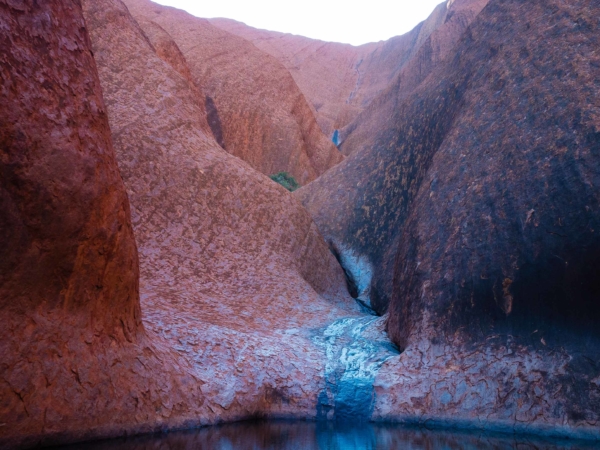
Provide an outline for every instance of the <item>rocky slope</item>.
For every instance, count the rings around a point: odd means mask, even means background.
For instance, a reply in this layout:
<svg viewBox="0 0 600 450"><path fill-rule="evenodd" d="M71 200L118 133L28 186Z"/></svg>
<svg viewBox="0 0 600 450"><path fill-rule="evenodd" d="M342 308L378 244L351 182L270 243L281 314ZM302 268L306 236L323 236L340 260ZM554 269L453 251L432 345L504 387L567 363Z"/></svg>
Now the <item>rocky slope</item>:
<svg viewBox="0 0 600 450"><path fill-rule="evenodd" d="M340 132L340 138L343 142L340 148L343 153L348 155L371 145L373 137L381 127L380 117L393 117L400 105L408 96L412 95L422 82L448 57L452 56L458 41L470 24L487 4L489 0L456 0L447 2L439 7L423 26L428 25L429 33L419 33L419 39L402 66L391 74L386 83L376 90L358 116ZM380 69L374 72L379 73Z"/></svg>
<svg viewBox="0 0 600 450"><path fill-rule="evenodd" d="M397 74L415 80L412 95L396 82L390 88L374 123L359 115L356 131L365 123L365 146L299 193L331 241L335 256L296 197L226 151L215 140L212 106L197 73L211 72L210 60L192 62L194 34L209 39L211 27L165 7L144 12L147 2L127 0L136 18L121 0L83 0L83 12L76 2L0 2L0 112L0 203L0 242L4 249L0 275L0 447L58 443L262 417L380 420L600 438L600 365L598 287L599 156L598 49L599 6L586 0L492 0L459 37L450 13L419 48L448 25L458 45L421 74L409 63ZM365 303L389 314L381 318L367 314L350 297L348 290ZM403 351L401 355L384 331L388 331Z"/></svg>
<svg viewBox="0 0 600 450"><path fill-rule="evenodd" d="M384 312L389 304L388 332L405 353L385 363L376 382L377 402L374 417L403 420L428 420L432 423L528 429L591 435L598 433L600 354L597 323L600 319L598 274L598 142L599 118L597 30L600 5L590 2L491 0L472 24L453 53L406 99L394 83L387 93L395 107L381 108L368 124L369 140L341 165L299 192L323 232L336 247L363 300Z"/></svg>
<svg viewBox="0 0 600 450"><path fill-rule="evenodd" d="M487 2L487 0L460 0L441 3L428 18L409 33L381 42L355 47L347 44L329 43L293 35L256 29L235 21L226 19L211 19L211 23L227 31L249 40L260 49L275 57L290 71L296 82L315 110L319 125L328 136L333 136L334 130L340 130L353 122L356 118L398 75L409 64L413 66L412 72L422 80L430 71L432 66L438 63L456 43L465 28ZM402 87L407 94L414 90L414 83L404 87L404 82ZM338 139L343 140L349 132L343 131Z"/></svg>
<svg viewBox="0 0 600 450"><path fill-rule="evenodd" d="M311 181L344 158L329 139L321 132L309 105L288 71L273 57L261 51L249 42L215 27L205 20L194 17L183 11L161 6L146 0L127 0L126 5L152 41L158 26L171 37L173 44L169 48L159 45L159 54L177 59L175 67L178 71L189 70L194 82L203 92L209 124L217 141L228 152L246 161L254 168L268 175L282 171L290 172L302 185ZM187 69L183 68L182 55L187 63Z"/></svg>
<svg viewBox="0 0 600 450"><path fill-rule="evenodd" d="M211 19L210 23L221 29L245 39L275 58L287 69L309 102L321 128L327 136L332 136L335 129L341 128L351 121L360 111L360 105L349 101L358 85L361 74L359 70L363 60L382 44L375 43L357 47L348 44L330 43L294 35L256 29L230 19Z"/></svg>
<svg viewBox="0 0 600 450"><path fill-rule="evenodd" d="M210 137L200 92L173 58L166 58L157 42L170 43L159 30L149 39L120 1L84 1L85 23L80 9L57 1L19 8L2 4L4 55L1 66L3 75L2 178L3 233L8 239L1 274L2 308L0 446L50 444L263 416L308 417L336 413L335 395L320 395L345 371L325 356L335 333L324 334L337 319L363 317L348 294L343 273L307 213L288 192L225 151ZM132 228L127 198L115 161L115 153L132 205ZM138 259L132 231L139 245L141 308L138 295ZM98 64L106 107L102 98L93 54ZM384 339L380 320L373 339ZM107 115L116 148L113 152ZM90 48L86 25L94 42Z"/></svg>

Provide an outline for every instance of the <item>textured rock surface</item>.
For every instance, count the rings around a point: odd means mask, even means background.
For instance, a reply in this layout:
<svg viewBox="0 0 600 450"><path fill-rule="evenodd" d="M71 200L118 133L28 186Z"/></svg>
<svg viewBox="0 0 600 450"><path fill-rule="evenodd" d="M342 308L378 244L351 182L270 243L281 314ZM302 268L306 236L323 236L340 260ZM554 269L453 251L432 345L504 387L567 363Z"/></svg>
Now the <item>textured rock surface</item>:
<svg viewBox="0 0 600 450"><path fill-rule="evenodd" d="M194 17L183 11L161 6L146 0L127 0L126 4L145 30L149 22L159 26L171 36L184 57L196 85L203 90L209 123L216 139L226 151L246 161L254 168L268 175L282 171L290 172L302 185L310 181L341 161L343 157L329 139L321 132L309 105L290 74L282 64L247 41L211 25L207 20ZM159 45L159 53L171 54L171 50ZM152 30L148 30L148 35L155 34ZM178 59L179 52L172 50Z"/></svg>
<svg viewBox="0 0 600 450"><path fill-rule="evenodd" d="M139 13L139 24L120 0L84 0L85 25L78 3L0 1L1 149L0 285L0 445L52 443L198 425L256 417L363 418L600 437L600 363L598 339L598 137L599 5L585 0L492 0L466 33L455 52L390 113L384 111L372 142L323 179L335 187L329 200L318 196L328 184L299 193L311 204L350 218L326 229L351 282L347 281L312 220L293 195L221 148L211 134L211 107L190 58L189 42L173 35L205 23L185 16L177 28L164 8L163 23ZM364 315L347 293L348 286L361 301L385 310L386 271L397 249L395 289L389 319ZM139 245L141 315L138 301L137 259L131 225ZM392 336L406 350L400 356L383 332L385 320ZM391 252L372 259L373 247ZM123 180L132 205L130 220ZM91 49L97 62L105 109Z"/></svg>
<svg viewBox="0 0 600 450"><path fill-rule="evenodd" d="M428 35L413 57L408 60L391 83L344 132L343 151L348 154L359 153L295 194L310 212L327 240L337 252L340 260L356 286L356 295L365 303L373 307L380 313L385 312L392 293L393 265L399 242L399 229L409 211L410 201L426 168L422 161L426 156L422 149L436 146L444 139L451 116L440 114L432 107L431 111L425 109L423 98L435 82L446 77L445 66L438 69L429 83L423 83L432 70L446 57L452 57L451 45L456 43L488 0L456 0L444 16L444 22ZM414 147L409 151L402 152L401 145ZM422 126L426 120L428 128Z"/></svg>
<svg viewBox="0 0 600 450"><path fill-rule="evenodd" d="M47 444L242 419L257 416L316 417L320 393L325 389L325 353L313 339L338 317L359 317L358 307L347 294L344 275L304 209L289 193L240 160L224 152L206 132L206 121L199 93L173 59L166 58L150 44L162 36L147 37L119 1L96 1L83 4L98 61L117 158L133 205L132 218L141 257L142 326L138 296L138 264L125 191L116 166L98 78L80 6L56 2L17 6L0 3L3 27L2 86L2 219L3 253L1 287L0 446Z"/></svg>
<svg viewBox="0 0 600 450"><path fill-rule="evenodd" d="M156 406L143 396L154 396L165 385L172 386L176 381L151 380L139 360L156 369L158 360L169 361L147 346L140 316L138 288L138 261L125 190L116 164L103 100L81 9L77 3L56 1L34 2L0 2L0 7L0 212L0 324L0 443L36 443L42 434L51 439L65 433L77 438L87 435L95 426L105 426L104 432L110 433L127 413L133 413L132 402L150 406L153 415ZM171 394L169 386L162 391Z"/></svg>
<svg viewBox="0 0 600 450"><path fill-rule="evenodd" d="M598 446L593 442L569 440L541 439L530 436L494 435L478 433L463 433L452 431L438 431L411 427L401 428L394 424L347 422L251 421L192 430L166 433L159 435L136 436L115 440L79 445L77 450L146 450L150 448L177 448L203 450L211 450L224 448L262 450L321 450L325 449L340 450L391 449L429 450L434 449L520 450L524 449L547 450L597 450Z"/></svg>
<svg viewBox="0 0 600 450"><path fill-rule="evenodd" d="M316 417L321 407L336 412L335 396L322 398L326 385L327 350L322 340L337 340L336 336L322 337L331 323L340 318L358 318L364 316L348 294L343 273L307 213L289 192L224 151L203 130L202 113L186 78L161 59L120 0L84 1L84 9L98 65L118 160L131 201L133 222L140 253L140 287L145 328L150 339L160 347L176 351L181 365L187 364L202 395L201 402L194 398L168 410L167 426L177 426L185 419L190 423L203 424L261 416L278 417ZM382 339L381 332L372 339Z"/></svg>
<svg viewBox="0 0 600 450"><path fill-rule="evenodd" d="M386 294L393 292L387 331L406 352L384 364L377 377L375 418L514 429L599 435L600 392L595 381L600 373L598 255L598 189L599 71L597 30L600 5L590 2L492 0L476 19L460 41L455 55L438 67L412 95L397 104L392 115L382 109L381 121L368 144L331 172L299 192L314 213L320 227L350 263L345 265L365 287L362 299L370 299L379 311L386 309ZM373 283L369 286L360 275L374 273ZM390 270L395 267L395 283L392 291ZM327 200L319 194L330 186Z"/></svg>
<svg viewBox="0 0 600 450"><path fill-rule="evenodd" d="M357 47L345 44L329 43L298 36L256 29L228 19L212 19L211 23L250 41L259 48L277 58L290 72L300 88L315 109L320 126L328 136L332 136L335 129L340 129L350 124L398 75L408 65L412 66L412 77L423 79L431 69L455 44L463 30L488 0L459 0L450 4L441 3L427 19L410 32L383 42L367 44ZM415 85L411 83L402 82L402 90L407 93L413 92ZM343 130L342 139L346 137L349 131ZM345 146L341 149L345 152L352 146Z"/></svg>
<svg viewBox="0 0 600 450"><path fill-rule="evenodd" d="M415 42L403 60L403 64L389 76L384 78L379 74L381 70L378 66L373 72L378 78L373 80L379 88L368 98L369 102L357 117L340 132L342 143L340 150L347 155L371 146L374 137L382 127L381 118L393 117L400 104L409 96L413 94L417 88L445 58L452 56L457 43L469 25L490 0L455 0L440 5L422 26L426 31L415 29L421 31L415 37Z"/></svg>

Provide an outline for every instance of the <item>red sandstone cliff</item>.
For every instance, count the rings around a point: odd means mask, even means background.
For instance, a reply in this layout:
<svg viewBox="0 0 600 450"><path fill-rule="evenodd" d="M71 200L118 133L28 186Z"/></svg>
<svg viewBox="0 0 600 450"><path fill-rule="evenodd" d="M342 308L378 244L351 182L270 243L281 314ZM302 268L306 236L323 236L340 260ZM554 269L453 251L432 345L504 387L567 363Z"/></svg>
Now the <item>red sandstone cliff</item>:
<svg viewBox="0 0 600 450"><path fill-rule="evenodd" d="M217 141L228 152L246 161L254 168L268 175L281 171L289 172L302 184L308 183L344 158L321 131L310 107L294 80L282 64L247 41L211 25L208 21L194 17L183 11L154 4L147 0L127 0L126 4L144 29L158 25L171 36L186 61L195 84L203 89L209 124ZM164 54L170 52L162 48L158 52ZM149 29L147 34L154 35L153 31ZM179 58L179 52L172 50Z"/></svg>
<svg viewBox="0 0 600 450"><path fill-rule="evenodd" d="M0 1L0 97L0 207L0 242L3 246L0 279L0 444L46 444L267 416L391 420L597 437L600 405L598 349L598 161L600 137L598 111L598 6L589 2L493 0L466 30L446 59L425 58L422 72L409 63L396 79L413 80L411 93L395 82L387 92L395 106L382 102L374 123L359 115L356 131L365 124L362 144L345 162L299 192L331 242L361 298L385 310L384 290L391 288L388 330L405 351L399 356L381 332L383 319L360 315L347 293L343 274L308 214L294 197L214 142L205 92L178 41L162 26L141 15L136 20L120 0L84 0L85 24L80 9L57 1L22 3ZM132 229L140 249L140 302L138 298L138 267Z"/></svg>
<svg viewBox="0 0 600 450"><path fill-rule="evenodd" d="M70 434L71 439L93 435L99 426L106 435L116 431L134 404L149 404L144 397L166 392L175 399L174 389L160 389L165 382L151 379L146 368L155 367L158 360L169 361L147 345L141 320L138 290L138 258L131 225L128 199L115 160L104 102L80 5L51 0L43 2L0 2L1 29L0 34L0 232L0 402L0 442L32 444Z"/></svg>
<svg viewBox="0 0 600 450"><path fill-rule="evenodd" d="M84 2L86 19L95 44L90 46L81 10L53 2L19 8L0 3L3 23L2 98L2 234L5 249L0 281L2 326L0 378L0 444L48 444L253 417L257 415L314 416L323 385L324 353L311 339L310 330L325 326L339 316L356 316L356 307L346 294L344 275L305 210L287 191L219 147L209 134L199 88L191 85L184 68L151 44L161 37L146 35L120 1ZM140 249L142 316L138 296L138 263L127 199L115 161L106 114L112 127L116 155L132 204L133 227ZM106 105L102 99L92 50L100 69Z"/></svg>
<svg viewBox="0 0 600 450"><path fill-rule="evenodd" d="M412 51L405 59L404 64L387 79L385 85L376 84L382 88L375 91L359 115L339 133L343 142L341 149L344 154L348 155L367 147L372 143L373 136L382 125L381 117L393 117L403 100L412 95L422 82L447 58L452 57L458 42L467 28L490 0L456 0L439 6L434 13L423 26L429 24L430 33L420 33L418 43L412 47ZM380 73L376 69L375 74Z"/></svg>
<svg viewBox="0 0 600 450"><path fill-rule="evenodd" d="M299 87L315 109L317 118L322 129L329 136L337 129L342 129L351 123L408 65L412 66L411 72L422 80L456 43L465 28L487 2L487 0L461 0L450 3L441 3L427 19L410 32L384 42L372 43L356 47L347 44L329 43L298 36L256 29L228 19L212 19L210 23L248 40L262 50L277 58L291 73ZM415 83L401 86L407 94L414 90ZM341 133L344 140L347 132Z"/></svg>

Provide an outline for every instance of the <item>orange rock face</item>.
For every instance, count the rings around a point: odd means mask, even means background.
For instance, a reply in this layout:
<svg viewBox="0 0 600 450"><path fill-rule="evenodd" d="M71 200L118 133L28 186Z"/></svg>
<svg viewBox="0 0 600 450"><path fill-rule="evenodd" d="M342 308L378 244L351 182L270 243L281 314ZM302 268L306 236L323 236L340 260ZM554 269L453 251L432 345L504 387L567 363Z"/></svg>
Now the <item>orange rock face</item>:
<svg viewBox="0 0 600 450"><path fill-rule="evenodd" d="M405 35L395 37L384 42L372 43L356 47L348 44L329 43L298 36L256 29L228 19L212 19L210 23L248 40L262 50L277 58L290 72L298 85L314 108L319 124L326 135L331 136L336 129L340 130L350 124L398 75L408 65L413 64L422 80L430 70L427 64L436 63L454 46L459 35L487 1L462 0L449 7L444 2L436 8L429 18ZM406 86L406 92L412 92L415 85ZM344 140L347 132L343 131L340 139Z"/></svg>
<svg viewBox="0 0 600 450"><path fill-rule="evenodd" d="M338 317L358 317L357 307L347 295L343 274L305 210L287 191L220 148L208 133L199 92L177 69L177 60L163 60L121 2L84 2L86 18L95 44L91 49L80 8L66 8L58 2L45 2L43 6L1 7L3 27L2 88L3 101L2 144L2 237L5 250L1 274L0 445L49 444L248 418L258 415L314 417L325 382L325 350L312 335ZM133 203L133 224L140 249L143 326L138 295L138 263L127 198L115 162L106 112L111 123L117 158ZM99 66L107 106L102 100L92 49Z"/></svg>
<svg viewBox="0 0 600 450"><path fill-rule="evenodd" d="M321 131L309 105L290 74L275 58L261 51L247 41L213 26L206 20L196 18L182 11L160 6L145 0L127 0L126 4L143 29L159 26L171 36L185 58L195 84L203 90L209 124L217 141L228 152L246 161L254 168L268 175L282 171L290 172L301 184L306 184L343 159L336 147ZM164 54L172 52L159 46L159 53ZM173 58L179 58L179 52L173 51ZM155 35L154 31L148 30L148 35Z"/></svg>
<svg viewBox="0 0 600 450"><path fill-rule="evenodd" d="M112 375L105 373L110 363L102 358L117 354L116 348L127 347L143 338L138 295L138 259L130 220L129 203L116 165L104 103L80 7L57 1L34 3L28 2L0 2L0 16L2 21L0 71L0 208L0 244L3 248L0 269L0 421L4 423L0 435L27 436L34 441L36 434L52 434L66 417L72 418L100 400L101 392L107 394L119 370ZM103 416L103 407L92 413L87 412L84 422L89 425L93 415Z"/></svg>

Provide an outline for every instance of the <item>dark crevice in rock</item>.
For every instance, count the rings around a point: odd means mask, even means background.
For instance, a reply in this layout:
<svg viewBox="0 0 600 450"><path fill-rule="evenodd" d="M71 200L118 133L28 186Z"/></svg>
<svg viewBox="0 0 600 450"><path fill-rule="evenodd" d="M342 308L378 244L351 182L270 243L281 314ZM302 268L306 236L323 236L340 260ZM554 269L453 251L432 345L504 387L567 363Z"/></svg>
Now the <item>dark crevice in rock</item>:
<svg viewBox="0 0 600 450"><path fill-rule="evenodd" d="M224 149L226 148L223 136L222 123L216 106L213 99L207 95L205 98L205 106L207 117L207 121L215 139L220 146Z"/></svg>
<svg viewBox="0 0 600 450"><path fill-rule="evenodd" d="M365 313L372 315L377 315L371 305L370 293L372 274L372 269L370 264L364 256L358 255L353 251L346 248L342 245L329 241L328 243L330 250L337 260L344 272L347 284L349 294L357 301Z"/></svg>

